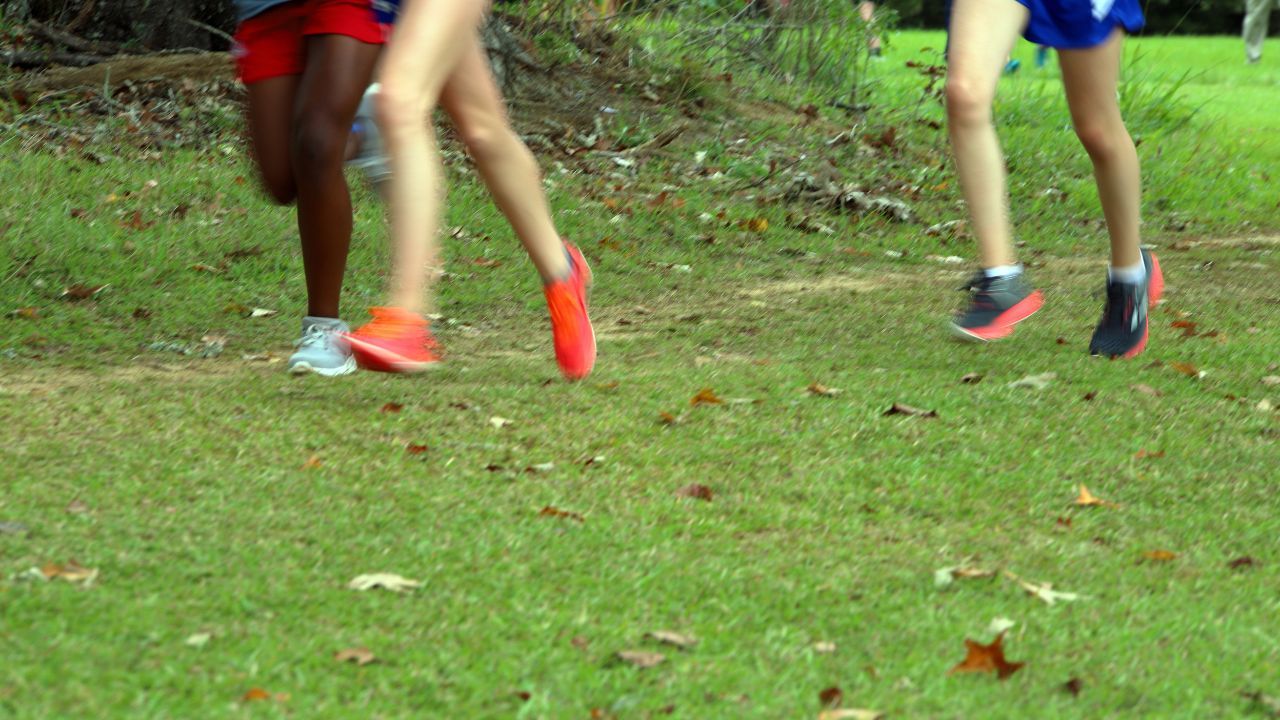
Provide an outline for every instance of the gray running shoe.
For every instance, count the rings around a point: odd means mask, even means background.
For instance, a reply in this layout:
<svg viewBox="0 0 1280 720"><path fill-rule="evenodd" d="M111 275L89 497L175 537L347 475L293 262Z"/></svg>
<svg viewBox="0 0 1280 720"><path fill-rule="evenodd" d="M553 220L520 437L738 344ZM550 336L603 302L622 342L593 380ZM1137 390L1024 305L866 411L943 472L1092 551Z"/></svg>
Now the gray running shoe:
<svg viewBox="0 0 1280 720"><path fill-rule="evenodd" d="M1158 259L1150 251L1143 249L1141 254L1146 270L1146 278L1140 283L1133 284L1108 280L1106 291L1107 298L1102 317L1091 340L1089 350L1091 355L1113 358L1132 358L1141 353L1147 345L1149 329L1148 310L1157 306L1163 292L1164 282Z"/></svg>
<svg viewBox="0 0 1280 720"><path fill-rule="evenodd" d="M353 123L352 132L360 137L360 146L356 156L347 161L347 165L361 169L374 186L378 187L390 177L390 171L379 128L375 120L374 106L380 87L380 83L373 83L366 90L359 106Z"/></svg>
<svg viewBox="0 0 1280 720"><path fill-rule="evenodd" d="M1025 280L1025 272L991 278L980 271L961 289L971 293L970 305L953 319L951 326L954 332L963 339L978 341L990 341L1006 337L1013 332L1016 324L1029 317L1041 308L1044 300L1041 292L1032 288Z"/></svg>
<svg viewBox="0 0 1280 720"><path fill-rule="evenodd" d="M355 372L357 366L349 345L343 336L350 330L345 323L338 319L307 316L302 320L302 336L294 343L298 348L288 361L288 369L291 374L298 375L313 373L329 377L345 375Z"/></svg>

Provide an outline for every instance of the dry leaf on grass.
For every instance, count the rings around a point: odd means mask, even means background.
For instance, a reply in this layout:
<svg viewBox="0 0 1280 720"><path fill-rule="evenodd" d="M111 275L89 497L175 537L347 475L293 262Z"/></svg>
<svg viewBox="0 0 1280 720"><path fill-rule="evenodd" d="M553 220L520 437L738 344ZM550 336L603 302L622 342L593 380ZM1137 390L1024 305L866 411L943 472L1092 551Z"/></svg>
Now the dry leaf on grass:
<svg viewBox="0 0 1280 720"><path fill-rule="evenodd" d="M996 635L993 642L986 646L966 638L964 642L967 650L966 657L949 671L949 674L984 672L995 672L1000 680L1004 680L1011 676L1026 664L1008 662L1004 655L1002 644L1004 633Z"/></svg>
<svg viewBox="0 0 1280 720"><path fill-rule="evenodd" d="M1131 387L1134 391L1153 397L1163 397L1163 392L1148 385L1144 384L1136 384Z"/></svg>
<svg viewBox="0 0 1280 720"><path fill-rule="evenodd" d="M1145 559L1155 562L1168 562L1177 558L1178 554L1168 550L1161 549L1144 551L1143 555Z"/></svg>
<svg viewBox="0 0 1280 720"><path fill-rule="evenodd" d="M976 384L982 381L984 377L982 373L970 372L961 377L961 383L966 384Z"/></svg>
<svg viewBox="0 0 1280 720"><path fill-rule="evenodd" d="M361 666L376 662L378 659L369 649L362 647L344 649L336 652L333 657L336 662L349 662Z"/></svg>
<svg viewBox="0 0 1280 720"><path fill-rule="evenodd" d="M813 651L820 654L828 654L836 652L836 644L828 641L818 641L813 644Z"/></svg>
<svg viewBox="0 0 1280 720"><path fill-rule="evenodd" d="M866 709L842 708L840 709L830 709L821 711L818 716L818 720L883 720L885 714L878 711Z"/></svg>
<svg viewBox="0 0 1280 720"><path fill-rule="evenodd" d="M1234 570L1241 570L1258 565L1258 562L1252 556L1243 556L1230 561L1228 564L1229 569Z"/></svg>
<svg viewBox="0 0 1280 720"><path fill-rule="evenodd" d="M322 467L322 463L317 455L311 455L308 459L301 467L302 470L312 470Z"/></svg>
<svg viewBox="0 0 1280 720"><path fill-rule="evenodd" d="M1027 376L1016 381L1009 383L1008 387L1013 388L1028 388L1038 390L1045 389L1057 378L1057 374L1053 372L1048 372L1040 374Z"/></svg>
<svg viewBox="0 0 1280 720"><path fill-rule="evenodd" d="M581 514L576 512L564 510L550 505L547 505L539 511L539 516L561 519L570 519L580 523L585 522L585 517Z"/></svg>
<svg viewBox="0 0 1280 720"><path fill-rule="evenodd" d="M967 566L951 566L936 570L934 576L935 587L942 589L951 586L956 580L965 579L990 578L997 573L993 570L989 570Z"/></svg>
<svg viewBox="0 0 1280 720"><path fill-rule="evenodd" d="M290 698L289 693L279 693L273 694L261 688L256 687L250 689L241 697L241 701L245 703L260 701L266 701L287 702Z"/></svg>
<svg viewBox="0 0 1280 720"><path fill-rule="evenodd" d="M212 634L208 632L200 632L188 636L184 641L184 645L195 648L203 648L212 638Z"/></svg>
<svg viewBox="0 0 1280 720"><path fill-rule="evenodd" d="M429 449L428 445L424 444L410 443L406 443L406 453L412 455L418 455L426 453Z"/></svg>
<svg viewBox="0 0 1280 720"><path fill-rule="evenodd" d="M841 389L829 387L819 383L815 382L806 387L806 391L811 395L823 397L834 397L842 392Z"/></svg>
<svg viewBox="0 0 1280 720"><path fill-rule="evenodd" d="M645 634L644 637L660 643L670 645L685 650L692 648L699 642L694 636L663 630L657 630Z"/></svg>
<svg viewBox="0 0 1280 720"><path fill-rule="evenodd" d="M832 686L822 690L819 694L820 703L825 707L830 708L836 708L843 702L843 691L837 686Z"/></svg>
<svg viewBox="0 0 1280 720"><path fill-rule="evenodd" d="M707 502L711 502L714 496L712 489L707 486L696 483L680 487L676 492L677 496L682 497L702 500Z"/></svg>
<svg viewBox="0 0 1280 720"><path fill-rule="evenodd" d="M106 289L109 285L90 286L79 284L75 284L65 288L59 297L69 300L76 301L90 299Z"/></svg>
<svg viewBox="0 0 1280 720"><path fill-rule="evenodd" d="M1188 377L1197 379L1205 377L1205 372L1201 370L1194 364L1174 361L1168 363L1168 367Z"/></svg>
<svg viewBox="0 0 1280 720"><path fill-rule="evenodd" d="M658 665L665 661L665 656L661 653L638 651L619 651L615 656L617 660L639 668L650 668Z"/></svg>
<svg viewBox="0 0 1280 720"><path fill-rule="evenodd" d="M1102 499L1095 496L1081 483L1078 487L1079 492L1078 497L1074 500L1072 504L1078 506L1095 506L1118 507L1116 504Z"/></svg>
<svg viewBox="0 0 1280 720"><path fill-rule="evenodd" d="M1074 677L1062 684L1062 689L1074 697L1079 696L1083 688L1083 680Z"/></svg>
<svg viewBox="0 0 1280 720"><path fill-rule="evenodd" d="M67 582L87 585L92 583L97 578L99 570L84 567L73 559L64 564L48 563L39 568L40 574L47 580L61 579Z"/></svg>
<svg viewBox="0 0 1280 720"><path fill-rule="evenodd" d="M1006 576L1015 582L1029 594L1052 606L1060 601L1069 602L1080 600L1084 597L1076 593L1063 592L1054 590L1051 583L1035 583L1024 580L1012 573L1006 572Z"/></svg>
<svg viewBox="0 0 1280 720"><path fill-rule="evenodd" d="M397 574L387 573L362 574L352 579L347 586L350 590L367 591L373 589L384 589L398 593L422 587L423 583L419 581L406 578Z"/></svg>
<svg viewBox="0 0 1280 720"><path fill-rule="evenodd" d="M884 416L899 415L915 416L930 419L938 418L937 412L932 410L925 410L901 403L895 402L890 408L883 413Z"/></svg>
<svg viewBox="0 0 1280 720"><path fill-rule="evenodd" d="M720 397L710 388L704 388L691 398L690 405L696 407L702 405L720 405L724 404L724 400Z"/></svg>
<svg viewBox="0 0 1280 720"><path fill-rule="evenodd" d="M392 402L388 402L382 406L380 412L387 414L399 413L403 409L404 405L400 403Z"/></svg>
<svg viewBox="0 0 1280 720"><path fill-rule="evenodd" d="M1261 384L1268 386L1275 386L1280 385L1280 376L1274 375L1269 375L1261 378Z"/></svg>
<svg viewBox="0 0 1280 720"><path fill-rule="evenodd" d="M90 508L85 502L77 498L69 502L64 511L71 514L83 514L89 512Z"/></svg>
<svg viewBox="0 0 1280 720"><path fill-rule="evenodd" d="M494 416L489 419L489 424L496 429L501 429L512 424L512 420L496 416Z"/></svg>

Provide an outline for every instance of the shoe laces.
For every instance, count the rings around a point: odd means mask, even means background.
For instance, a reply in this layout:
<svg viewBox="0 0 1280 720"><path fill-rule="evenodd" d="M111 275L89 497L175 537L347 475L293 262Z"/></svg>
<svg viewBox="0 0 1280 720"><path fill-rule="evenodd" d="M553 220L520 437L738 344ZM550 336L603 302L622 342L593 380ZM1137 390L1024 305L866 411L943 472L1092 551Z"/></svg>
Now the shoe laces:
<svg viewBox="0 0 1280 720"><path fill-rule="evenodd" d="M325 350L329 350L331 345L333 332L330 328L317 324L307 325L302 336L294 342L295 347L319 348Z"/></svg>
<svg viewBox="0 0 1280 720"><path fill-rule="evenodd" d="M1113 282L1108 282L1105 291L1105 302L1103 312L1103 324L1110 324L1122 323L1127 320L1132 309L1133 295L1123 283Z"/></svg>

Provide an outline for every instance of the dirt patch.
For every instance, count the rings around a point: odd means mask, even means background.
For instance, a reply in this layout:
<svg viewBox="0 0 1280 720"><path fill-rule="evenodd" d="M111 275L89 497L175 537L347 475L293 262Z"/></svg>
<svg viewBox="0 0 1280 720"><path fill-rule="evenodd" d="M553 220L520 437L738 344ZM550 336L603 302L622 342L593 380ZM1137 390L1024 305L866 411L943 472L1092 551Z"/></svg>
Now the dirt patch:
<svg viewBox="0 0 1280 720"><path fill-rule="evenodd" d="M100 89L105 85L118 86L126 82L135 83L153 81L178 87L187 84L203 85L214 81L234 81L234 65L228 53L189 53L163 55L127 56L84 68L53 68L41 74L25 76L25 83L29 88L43 90L61 90L85 87Z"/></svg>
<svg viewBox="0 0 1280 720"><path fill-rule="evenodd" d="M865 292L882 289L914 280L919 280L919 276L900 273L876 273L871 276L837 275L806 279L770 281L742 291L741 297L752 299L760 299L807 294L827 294L846 291Z"/></svg>
<svg viewBox="0 0 1280 720"><path fill-rule="evenodd" d="M100 389L105 386L119 384L159 383L184 386L224 381L227 377L239 374L249 374L257 366L249 363L195 361L187 363L148 362L124 366L93 369L57 368L21 370L0 376L0 399L7 397L35 397L81 389Z"/></svg>

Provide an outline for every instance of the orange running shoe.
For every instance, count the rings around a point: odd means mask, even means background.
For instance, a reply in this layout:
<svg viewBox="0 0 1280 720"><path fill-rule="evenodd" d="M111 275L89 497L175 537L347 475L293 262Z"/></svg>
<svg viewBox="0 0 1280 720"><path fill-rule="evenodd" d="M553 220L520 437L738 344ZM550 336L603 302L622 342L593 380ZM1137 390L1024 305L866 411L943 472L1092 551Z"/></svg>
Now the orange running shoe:
<svg viewBox="0 0 1280 720"><path fill-rule="evenodd" d="M565 247L569 257L571 266L569 278L546 285L544 289L551 319L556 359L562 373L568 380L578 380L586 377L592 371L596 357L596 345L594 331L588 316L587 293L592 281L591 271L579 250L566 242Z"/></svg>
<svg viewBox="0 0 1280 720"><path fill-rule="evenodd" d="M417 314L397 307L375 307L370 309L373 320L345 336L360 367L378 372L405 373L421 372L432 367L440 361L437 345L430 332L427 320Z"/></svg>

